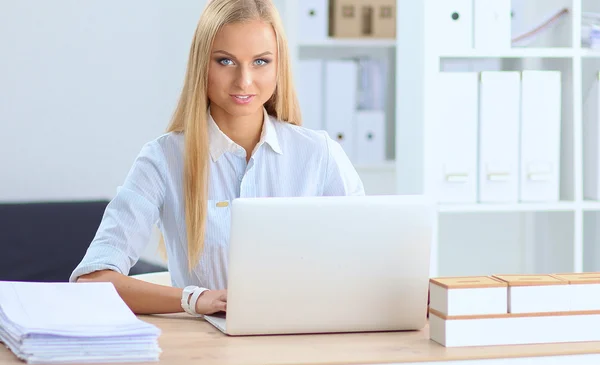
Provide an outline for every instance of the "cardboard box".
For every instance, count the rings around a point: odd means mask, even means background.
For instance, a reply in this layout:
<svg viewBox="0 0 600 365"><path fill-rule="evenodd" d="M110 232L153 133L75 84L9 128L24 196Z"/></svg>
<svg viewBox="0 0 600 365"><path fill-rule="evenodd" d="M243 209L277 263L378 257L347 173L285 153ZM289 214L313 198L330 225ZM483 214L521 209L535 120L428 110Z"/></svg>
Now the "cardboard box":
<svg viewBox="0 0 600 365"><path fill-rule="evenodd" d="M330 0L330 8L329 33L331 37L348 38L356 38L361 37L362 33L359 1L355 0Z"/></svg>
<svg viewBox="0 0 600 365"><path fill-rule="evenodd" d="M345 38L395 38L396 32L396 0L330 0L330 5L329 34L332 37Z"/></svg>
<svg viewBox="0 0 600 365"><path fill-rule="evenodd" d="M373 29L372 36L375 38L389 38L396 39L396 0L371 0L370 2L375 7L373 23Z"/></svg>
<svg viewBox="0 0 600 365"><path fill-rule="evenodd" d="M492 277L479 276L477 277L462 277L440 278L430 279L430 309L446 316L475 315L507 314L507 283L496 279Z"/></svg>

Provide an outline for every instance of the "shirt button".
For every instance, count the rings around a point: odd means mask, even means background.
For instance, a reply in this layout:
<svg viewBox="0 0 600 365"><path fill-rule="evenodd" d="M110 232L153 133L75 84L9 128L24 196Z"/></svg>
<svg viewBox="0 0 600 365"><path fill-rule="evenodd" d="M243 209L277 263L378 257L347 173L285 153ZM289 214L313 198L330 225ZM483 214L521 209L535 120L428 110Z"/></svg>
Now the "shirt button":
<svg viewBox="0 0 600 365"><path fill-rule="evenodd" d="M238 176L238 180L241 182L243 179L243 175L239 175L241 176Z"/></svg>

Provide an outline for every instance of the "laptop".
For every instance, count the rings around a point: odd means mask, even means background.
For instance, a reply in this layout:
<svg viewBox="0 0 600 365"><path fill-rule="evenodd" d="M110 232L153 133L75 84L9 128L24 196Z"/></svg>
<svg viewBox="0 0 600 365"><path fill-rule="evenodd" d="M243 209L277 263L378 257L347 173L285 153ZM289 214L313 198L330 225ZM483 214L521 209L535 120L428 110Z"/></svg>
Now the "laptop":
<svg viewBox="0 0 600 365"><path fill-rule="evenodd" d="M228 278L228 300L226 313L205 316L206 320L227 335L251 335L331 333L412 330L422 329L426 323L430 254L436 215L435 204L423 196L398 195L388 196L239 198L232 202Z"/></svg>

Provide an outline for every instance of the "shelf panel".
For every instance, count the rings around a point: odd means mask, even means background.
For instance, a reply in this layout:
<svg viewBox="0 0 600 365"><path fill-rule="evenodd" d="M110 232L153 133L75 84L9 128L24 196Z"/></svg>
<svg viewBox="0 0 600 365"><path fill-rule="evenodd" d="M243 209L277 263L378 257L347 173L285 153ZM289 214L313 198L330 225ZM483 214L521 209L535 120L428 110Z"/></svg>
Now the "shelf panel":
<svg viewBox="0 0 600 365"><path fill-rule="evenodd" d="M582 210L585 211L600 211L600 201L584 201L582 204Z"/></svg>
<svg viewBox="0 0 600 365"><path fill-rule="evenodd" d="M369 39L355 38L357 39L349 38L327 38L329 39L318 41L300 41L299 44L300 47L347 47L351 48L382 47L396 47L396 39Z"/></svg>
<svg viewBox="0 0 600 365"><path fill-rule="evenodd" d="M581 50L581 56L585 58L600 58L600 49L589 49L585 48Z"/></svg>
<svg viewBox="0 0 600 365"><path fill-rule="evenodd" d="M441 213L454 213L499 212L526 212L571 211L575 211L577 207L576 203L565 201L559 202L537 203L486 203L464 204L438 204L438 211ZM600 209L600 202L598 206Z"/></svg>
<svg viewBox="0 0 600 365"><path fill-rule="evenodd" d="M440 58L570 58L575 56L578 54L578 50L571 48L511 48L513 49L501 50L474 50L455 52L445 52L440 54Z"/></svg>
<svg viewBox="0 0 600 365"><path fill-rule="evenodd" d="M388 161L390 160L379 163L368 164L362 163L355 163L354 166L356 170L369 171L390 171L390 172L395 170L395 161Z"/></svg>

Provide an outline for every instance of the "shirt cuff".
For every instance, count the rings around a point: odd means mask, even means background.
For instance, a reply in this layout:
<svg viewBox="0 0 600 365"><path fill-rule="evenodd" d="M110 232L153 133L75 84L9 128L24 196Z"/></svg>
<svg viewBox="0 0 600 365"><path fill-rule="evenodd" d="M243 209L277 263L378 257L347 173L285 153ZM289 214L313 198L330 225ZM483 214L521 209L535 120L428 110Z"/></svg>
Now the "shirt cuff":
<svg viewBox="0 0 600 365"><path fill-rule="evenodd" d="M127 255L116 248L105 244L92 244L89 248L80 264L75 269L72 273L69 279L69 282L76 282L79 277L95 271L104 270L110 270L115 271L124 275L128 275L131 264Z"/></svg>

